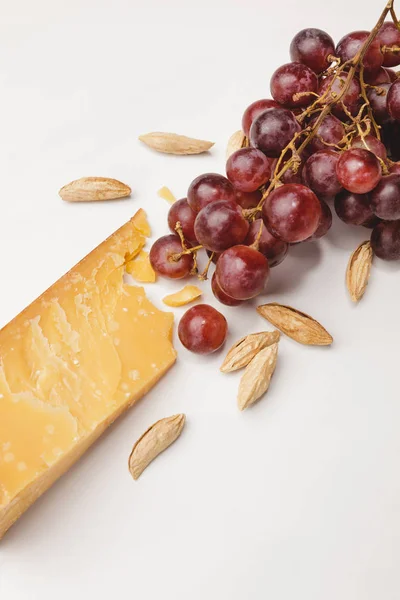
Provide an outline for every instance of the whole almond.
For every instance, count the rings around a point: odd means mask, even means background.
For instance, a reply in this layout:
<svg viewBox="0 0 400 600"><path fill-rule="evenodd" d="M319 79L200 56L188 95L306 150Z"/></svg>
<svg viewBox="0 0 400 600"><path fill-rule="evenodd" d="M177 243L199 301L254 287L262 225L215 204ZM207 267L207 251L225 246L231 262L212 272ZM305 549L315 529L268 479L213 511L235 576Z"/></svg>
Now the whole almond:
<svg viewBox="0 0 400 600"><path fill-rule="evenodd" d="M90 202L116 199L129 196L131 193L131 188L123 183L115 179L100 177L85 177L71 182L60 189L59 194L63 200L73 202Z"/></svg>
<svg viewBox="0 0 400 600"><path fill-rule="evenodd" d="M146 468L156 457L173 443L180 435L183 429L185 422L185 414L178 414L173 416L162 419L153 424L138 440L133 447L129 460L129 469L132 476L136 481Z"/></svg>
<svg viewBox="0 0 400 600"><path fill-rule="evenodd" d="M278 352L278 343L274 343L260 351L251 361L247 366L242 377L239 385L238 398L238 406L240 410L244 410L256 402L269 388L271 378L275 370Z"/></svg>
<svg viewBox="0 0 400 600"><path fill-rule="evenodd" d="M264 348L278 342L281 334L276 330L270 332L268 331L250 334L242 338L235 344L231 348L228 352L223 363L220 368L221 372L226 373L232 372L247 366L257 353Z"/></svg>
<svg viewBox="0 0 400 600"><path fill-rule="evenodd" d="M346 273L346 283L352 302L358 302L363 297L369 280L373 257L373 252L369 241L365 241L353 252L349 260Z"/></svg>
<svg viewBox="0 0 400 600"><path fill-rule="evenodd" d="M274 303L258 306L257 311L272 324L288 336L300 343L306 345L329 345L333 342L333 338L321 324L310 316L291 307Z"/></svg>
<svg viewBox="0 0 400 600"><path fill-rule="evenodd" d="M244 133L241 129L232 134L228 141L226 152L226 160L236 151L244 147L246 143L246 138Z"/></svg>
<svg viewBox="0 0 400 600"><path fill-rule="evenodd" d="M141 141L151 148L159 152L180 155L186 155L199 154L207 151L215 144L212 142L196 139L172 133L154 132L138 136L140 141Z"/></svg>

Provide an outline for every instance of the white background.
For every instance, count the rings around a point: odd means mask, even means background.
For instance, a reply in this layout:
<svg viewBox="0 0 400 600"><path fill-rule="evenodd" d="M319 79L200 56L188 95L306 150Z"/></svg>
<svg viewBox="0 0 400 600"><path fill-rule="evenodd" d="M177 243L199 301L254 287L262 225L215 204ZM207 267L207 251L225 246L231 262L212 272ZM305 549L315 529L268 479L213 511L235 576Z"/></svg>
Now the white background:
<svg viewBox="0 0 400 600"><path fill-rule="evenodd" d="M306 348L282 338L278 367L267 397L242 415L235 406L239 375L223 376L218 371L222 354L206 359L187 354L176 341L180 360L162 382L122 420L12 528L0 545L0 597L9 600L126 599L209 600L399 600L400 523L399 264L389 265L376 260L367 294L359 306L352 306L343 285L348 255L369 232L335 223L333 230L321 244L296 246L282 266L273 271L266 300L290 303L320 319L336 338L332 349ZM304 26L322 27L337 38L351 30L369 28L376 22L383 2L337 0L327 5L317 0L274 2L270 0L205 0L197 3L180 0L63 0L1 0L0 7L0 322L5 323L142 206L147 210L155 236L164 233L168 206L155 192L165 184L182 198L192 178L203 171L223 171L226 139L239 127L242 111L251 101L269 95L269 78L275 68L288 60L288 46L293 35ZM130 478L126 463L132 444L151 422L178 411L187 413L187 426L178 442L152 464L137 483ZM108 204L76 205L61 202L56 191L68 181L86 175L114 176L132 186L133 198ZM154 153L136 141L139 134L155 130L172 131L216 141L212 153L198 157L171 157ZM222 308L230 323L229 345L244 334L268 327L250 304L240 310ZM147 290L159 307L164 293L180 286L161 282ZM213 303L205 283L205 298Z"/></svg>

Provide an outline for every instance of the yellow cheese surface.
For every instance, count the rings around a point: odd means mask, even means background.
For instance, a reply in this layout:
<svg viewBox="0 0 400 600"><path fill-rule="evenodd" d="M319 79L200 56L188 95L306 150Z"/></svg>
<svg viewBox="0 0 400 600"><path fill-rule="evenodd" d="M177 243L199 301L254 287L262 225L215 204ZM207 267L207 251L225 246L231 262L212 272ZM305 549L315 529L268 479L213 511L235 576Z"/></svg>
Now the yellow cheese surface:
<svg viewBox="0 0 400 600"><path fill-rule="evenodd" d="M0 331L0 537L28 506L71 466L107 427L127 408L148 391L175 361L176 355L171 342L172 314L159 311L148 301L142 288L127 285L123 282L125 263L143 247L145 240L143 233L144 211L139 211L131 220L109 238Z"/></svg>

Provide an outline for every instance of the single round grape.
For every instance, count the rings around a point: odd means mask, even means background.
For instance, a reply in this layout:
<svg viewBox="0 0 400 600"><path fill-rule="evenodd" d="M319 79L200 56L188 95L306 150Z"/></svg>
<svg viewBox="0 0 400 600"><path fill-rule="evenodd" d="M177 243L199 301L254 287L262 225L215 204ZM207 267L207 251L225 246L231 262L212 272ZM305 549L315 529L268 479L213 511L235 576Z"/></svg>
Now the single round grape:
<svg viewBox="0 0 400 600"><path fill-rule="evenodd" d="M320 199L321 207L321 212L322 210L321 216L318 227L312 236L307 240L313 241L321 238L327 234L330 229L332 225L332 212L330 208L326 202Z"/></svg>
<svg viewBox="0 0 400 600"><path fill-rule="evenodd" d="M288 253L289 245L285 242L274 237L268 230L261 219L257 219L250 224L249 231L244 243L249 246L253 245L258 239L258 249L267 259L270 268L276 266L282 262ZM261 237L260 234L260 228L261 230Z"/></svg>
<svg viewBox="0 0 400 600"><path fill-rule="evenodd" d="M269 99L261 99L252 103L245 111L242 118L242 128L244 133L246 137L249 137L250 129L253 122L260 114L271 108L276 108L280 106L275 100Z"/></svg>
<svg viewBox="0 0 400 600"><path fill-rule="evenodd" d="M318 89L318 79L315 73L305 65L297 62L285 64L277 69L272 76L271 81L271 92L274 99L282 105L288 108L303 107L307 106L315 99L312 93L316 93Z"/></svg>
<svg viewBox="0 0 400 600"><path fill-rule="evenodd" d="M369 88L367 91L367 96L372 109L373 113L375 119L378 124L382 124L388 121L390 118L387 105L387 95L389 90L391 86L391 83L383 83L378 85L378 89L374 88Z"/></svg>
<svg viewBox="0 0 400 600"><path fill-rule="evenodd" d="M373 230L371 234L371 244L373 252L380 258L384 260L400 260L400 221L392 221L390 222L383 222L377 225Z"/></svg>
<svg viewBox="0 0 400 600"><path fill-rule="evenodd" d="M334 115L328 114L318 127L315 135L310 142L309 146L313 153L322 150L330 149L330 145L336 145L341 142L345 134L344 124L336 117ZM318 117L314 117L310 122L310 126L314 127Z"/></svg>
<svg viewBox="0 0 400 600"><path fill-rule="evenodd" d="M261 293L265 288L269 274L269 267L268 262L264 255L255 249L245 245L238 245L230 248L221 254L216 266L216 278L221 290L230 297L239 300L247 300L255 297Z"/></svg>
<svg viewBox="0 0 400 600"><path fill-rule="evenodd" d="M393 69L389 68L385 68L385 70L387 73L389 78L389 82L393 82L392 83L397 80L397 76L396 72Z"/></svg>
<svg viewBox="0 0 400 600"><path fill-rule="evenodd" d="M305 163L302 174L303 182L316 193L330 196L335 195L343 188L337 178L336 168L340 155L332 150L322 150L313 154Z"/></svg>
<svg viewBox="0 0 400 600"><path fill-rule="evenodd" d="M261 200L262 196L261 190L257 190L249 193L243 192L236 190L236 203L244 209L256 208Z"/></svg>
<svg viewBox="0 0 400 600"><path fill-rule="evenodd" d="M153 245L150 251L150 262L155 272L165 277L173 279L180 279L187 276L190 272L193 266L193 258L191 254L182 255L179 260L173 259L182 252L182 245L179 236L170 234L172 235L166 235L158 239Z"/></svg>
<svg viewBox="0 0 400 600"><path fill-rule="evenodd" d="M400 32L394 23L390 22L385 22L379 31L376 38L382 48L384 46L391 47L400 45ZM396 52L385 51L383 54L383 65L386 67L391 67L396 66L400 64L400 54Z"/></svg>
<svg viewBox="0 0 400 600"><path fill-rule="evenodd" d="M252 146L262 151L267 157L278 158L283 150L301 128L295 117L291 111L284 108L273 108L261 114L254 120L250 130L250 142Z"/></svg>
<svg viewBox="0 0 400 600"><path fill-rule="evenodd" d="M268 159L262 151L255 148L248 147L236 151L228 158L226 166L227 176L236 189L245 192L251 192L255 191L263 185L269 180L271 173L271 159Z"/></svg>
<svg viewBox="0 0 400 600"><path fill-rule="evenodd" d="M321 218L321 205L319 200L315 194L306 186L298 184L285 184L273 191L268 197L264 203L262 211L263 219L266 226L272 235L288 243L304 241L315 233Z"/></svg>
<svg viewBox="0 0 400 600"><path fill-rule="evenodd" d="M339 42L336 48L336 56L341 59L342 63L352 60L361 49L365 43L370 34L368 31L355 31L344 36ZM381 50L380 42L375 38L372 42L363 59L363 63L365 70L371 72L379 70L383 63L383 54Z"/></svg>
<svg viewBox="0 0 400 600"><path fill-rule="evenodd" d="M212 291L215 297L223 304L229 306L237 306L243 303L243 300L237 300L229 296L223 291L219 285L216 276L215 271L211 280L211 285Z"/></svg>
<svg viewBox="0 0 400 600"><path fill-rule="evenodd" d="M356 194L362 194L370 192L380 181L382 173L381 166L377 157L370 151L360 148L352 148L342 153L337 164L337 175L340 182L345 189Z"/></svg>
<svg viewBox="0 0 400 600"><path fill-rule="evenodd" d="M370 229L372 229L382 222L376 215L372 215L368 220L363 223L362 224L363 227Z"/></svg>
<svg viewBox="0 0 400 600"><path fill-rule="evenodd" d="M396 120L400 120L400 79L391 85L388 91L387 96L387 108L389 113L392 118Z"/></svg>
<svg viewBox="0 0 400 600"><path fill-rule="evenodd" d="M197 242L194 231L194 224L196 215L192 210L189 205L186 198L174 202L168 213L168 226L174 234L176 230L175 228L178 221L181 225L183 234L186 240L193 245L197 245Z"/></svg>
<svg viewBox="0 0 400 600"><path fill-rule="evenodd" d="M187 198L189 205L194 212L197 213L204 207L213 202L222 200L235 201L235 191L233 186L227 178L219 174L211 173L206 173L194 179L189 188Z"/></svg>
<svg viewBox="0 0 400 600"><path fill-rule="evenodd" d="M370 200L367 194L355 194L344 190L336 196L334 204L336 213L341 220L347 224L358 225L362 225L370 220L373 216L373 212L371 207Z"/></svg>
<svg viewBox="0 0 400 600"><path fill-rule="evenodd" d="M380 67L380 69L376 71L372 72L366 72L364 75L364 80L368 85L373 86L377 86L386 83L390 83L391 79L387 69Z"/></svg>
<svg viewBox="0 0 400 600"><path fill-rule="evenodd" d="M400 174L400 162L395 162L390 166L389 170L389 173L392 174Z"/></svg>
<svg viewBox="0 0 400 600"><path fill-rule="evenodd" d="M290 46L290 56L292 61L304 64L318 74L326 70L330 66L329 55L334 56L335 50L334 42L329 34L322 30L314 28L306 28L297 33L293 39Z"/></svg>
<svg viewBox="0 0 400 600"><path fill-rule="evenodd" d="M373 213L380 218L387 221L398 220L400 219L400 174L391 174L383 177L375 188L371 191L370 196L371 205Z"/></svg>
<svg viewBox="0 0 400 600"><path fill-rule="evenodd" d="M385 161L387 160L387 151L383 143L374 136L372 135L368 135L361 139L361 135L354 138L351 143L351 147L358 148L367 149L378 157Z"/></svg>
<svg viewBox="0 0 400 600"><path fill-rule="evenodd" d="M353 78L347 91L337 104L332 105L332 111L334 115L343 120L347 119L346 113L343 109L343 104L354 117L356 115L359 109L361 88L359 82L356 78ZM327 100L330 101L341 93L346 83L348 74L344 72L336 78L327 96ZM330 75L321 81L319 92L320 97L321 96L326 93L334 78L334 75Z"/></svg>
<svg viewBox="0 0 400 600"><path fill-rule="evenodd" d="M180 321L178 329L178 335L181 342L185 348L192 352L205 355L216 351L224 344L227 334L228 327L226 319L221 313L211 306L206 304L198 304L185 312Z"/></svg>
<svg viewBox="0 0 400 600"><path fill-rule="evenodd" d="M243 242L250 226L243 216L241 208L235 203L224 201L217 201L208 205L199 212L196 218L194 227L196 238L205 248L211 251L220 252L232 246Z"/></svg>

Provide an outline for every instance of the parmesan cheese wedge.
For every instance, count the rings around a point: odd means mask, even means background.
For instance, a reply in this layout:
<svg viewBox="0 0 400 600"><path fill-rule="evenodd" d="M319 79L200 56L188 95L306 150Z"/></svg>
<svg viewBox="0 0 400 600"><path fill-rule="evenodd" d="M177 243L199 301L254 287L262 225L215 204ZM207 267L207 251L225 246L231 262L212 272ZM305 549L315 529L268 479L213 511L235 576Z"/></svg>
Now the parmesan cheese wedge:
<svg viewBox="0 0 400 600"><path fill-rule="evenodd" d="M143 233L144 211L140 210L131 220L105 241L0 331L0 538L32 503L69 469L114 420L148 391L175 362L176 354L171 341L173 316L155 308L146 297L143 288L126 285L123 281L125 263L143 247L145 240Z"/></svg>

